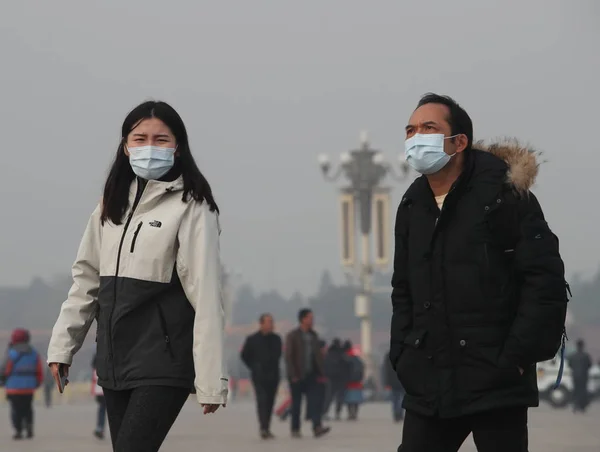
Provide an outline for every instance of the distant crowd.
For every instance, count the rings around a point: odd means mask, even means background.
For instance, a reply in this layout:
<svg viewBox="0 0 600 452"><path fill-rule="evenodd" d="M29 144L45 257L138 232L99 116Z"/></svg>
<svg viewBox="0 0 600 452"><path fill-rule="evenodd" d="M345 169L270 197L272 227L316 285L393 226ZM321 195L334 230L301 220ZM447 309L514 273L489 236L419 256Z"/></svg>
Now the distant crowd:
<svg viewBox="0 0 600 452"><path fill-rule="evenodd" d="M291 419L291 434L293 438L301 438L301 415L304 396L306 400L304 418L312 423L313 435L318 438L330 432L331 428L323 425L323 421L342 419L344 408L347 412L347 420L357 421L361 404L365 401L365 390L373 376L366 375L366 369L359 350L348 340L335 339L329 344L320 339L313 327L315 314L309 309L301 309L298 315L299 326L287 334L284 341L274 331L275 326L273 316L267 313L260 316L258 331L247 338L242 349L240 357L249 370L256 397L260 436L266 440L274 438L270 427L275 399L281 378L280 362L283 357L290 395L274 411L281 420ZM394 420L399 421L403 418L402 401L404 392L387 355L381 364L381 378L385 386L390 389Z"/></svg>

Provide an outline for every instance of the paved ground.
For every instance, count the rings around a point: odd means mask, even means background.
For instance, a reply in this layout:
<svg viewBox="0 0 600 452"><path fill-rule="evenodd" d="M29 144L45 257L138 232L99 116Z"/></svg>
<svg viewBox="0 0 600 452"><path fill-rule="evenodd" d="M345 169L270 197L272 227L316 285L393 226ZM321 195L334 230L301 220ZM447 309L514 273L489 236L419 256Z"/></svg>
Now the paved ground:
<svg viewBox="0 0 600 452"><path fill-rule="evenodd" d="M332 423L333 431L329 437L318 440L308 436L301 440L289 439L288 426L276 420L273 431L280 437L273 442L263 443L257 439L253 405L243 402L233 404L216 415L203 417L194 403L189 402L162 448L166 452L217 451L271 452L284 450L288 452L359 452L371 451L376 452L395 451L401 439L401 426L391 423L388 405L378 404L364 406L358 423ZM0 405L0 411L4 411L0 419L0 452L30 451L43 452L85 451L90 452L110 451L108 440L101 442L92 437L95 409L95 404L83 405L62 405L49 410L37 407L37 436L34 440L15 443L10 439L11 432L8 423L8 410L6 405ZM546 407L532 411L530 425L530 452L598 452L600 448L600 404L596 403L586 416L574 416L568 411L554 411ZM470 438L460 451L475 451ZM310 433L307 425L304 432Z"/></svg>

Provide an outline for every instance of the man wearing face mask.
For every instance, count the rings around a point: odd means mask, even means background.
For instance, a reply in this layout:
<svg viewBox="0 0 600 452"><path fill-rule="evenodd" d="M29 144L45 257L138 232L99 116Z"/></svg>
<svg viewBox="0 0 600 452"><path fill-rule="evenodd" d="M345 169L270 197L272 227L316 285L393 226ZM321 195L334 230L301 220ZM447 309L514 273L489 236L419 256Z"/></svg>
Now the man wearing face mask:
<svg viewBox="0 0 600 452"><path fill-rule="evenodd" d="M406 412L401 452L456 452L471 432L479 452L528 451L527 412L539 403L536 379L536 362L553 358L563 342L567 301L567 286L556 237L549 228L536 197L529 190L538 172L535 152L512 140L487 146L473 142L473 127L469 115L451 98L428 93L421 100L406 126L406 160L412 168L422 174L410 187L401 201L396 217L390 360L406 392L403 404Z"/></svg>

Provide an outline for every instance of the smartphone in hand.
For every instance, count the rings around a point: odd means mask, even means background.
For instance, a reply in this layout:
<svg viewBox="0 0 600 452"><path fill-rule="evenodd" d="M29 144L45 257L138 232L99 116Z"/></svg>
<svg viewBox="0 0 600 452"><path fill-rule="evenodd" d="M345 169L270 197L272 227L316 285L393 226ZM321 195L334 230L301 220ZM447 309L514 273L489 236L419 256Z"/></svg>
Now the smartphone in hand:
<svg viewBox="0 0 600 452"><path fill-rule="evenodd" d="M68 378L65 372L64 366L62 364L58 366L58 373L59 377L58 382L58 387L59 391L61 394L63 393L65 388L68 383Z"/></svg>

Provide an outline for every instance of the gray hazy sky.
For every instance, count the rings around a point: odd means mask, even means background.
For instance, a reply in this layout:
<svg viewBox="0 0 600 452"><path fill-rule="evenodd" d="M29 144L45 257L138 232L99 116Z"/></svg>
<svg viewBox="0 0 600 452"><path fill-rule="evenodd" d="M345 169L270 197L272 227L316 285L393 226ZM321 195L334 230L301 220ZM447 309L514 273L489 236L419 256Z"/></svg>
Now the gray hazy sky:
<svg viewBox="0 0 600 452"><path fill-rule="evenodd" d="M547 162L542 167L536 190L550 223L559 237L569 273L581 272L588 275L597 270L600 253L598 234L598 169L600 165L600 82L600 3L594 0L458 1L405 2L390 0L223 0L205 1L105 0L100 2L40 1L4 1L0 7L0 121L3 146L0 185L1 224L0 245L0 284L27 284L35 274L47 277L68 273L87 219L99 199L106 171L118 143L121 122L129 110L147 98L165 99L181 113L190 133L192 149L213 188L222 211L224 263L260 289L276 288L287 294L295 290L313 291L323 268L339 271L337 199L334 185L323 182L315 157L325 151L333 157L357 144L360 129L369 129L372 143L393 160L403 151L403 127L420 95L430 90L454 96L474 119L476 138L514 135L544 151ZM394 191L395 205L406 185Z"/></svg>

